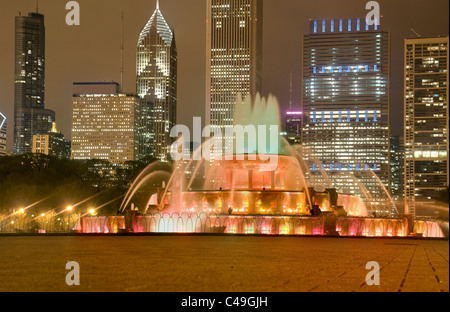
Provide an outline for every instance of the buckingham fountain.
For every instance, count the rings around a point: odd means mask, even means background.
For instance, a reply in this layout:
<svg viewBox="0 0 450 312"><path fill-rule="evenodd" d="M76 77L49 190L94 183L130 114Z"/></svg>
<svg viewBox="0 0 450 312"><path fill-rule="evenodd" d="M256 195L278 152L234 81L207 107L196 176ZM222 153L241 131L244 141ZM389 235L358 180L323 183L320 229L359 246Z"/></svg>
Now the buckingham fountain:
<svg viewBox="0 0 450 312"><path fill-rule="evenodd" d="M279 235L320 235L382 237L403 237L408 236L443 237L448 236L448 226L427 220L418 221L409 216L373 217L367 207L367 189L353 175L352 178L366 197L355 194L346 194L336 189L325 171L311 171L312 166L318 166L321 162L304 146L290 146L284 139L270 140L269 127L280 124L279 118L280 114L277 100L270 96L267 100L258 96L252 101L249 97L243 102L238 94L234 120L235 126L252 126L256 129L265 129L266 133L256 132L257 144L252 144L249 133L240 140L234 136L231 152L218 156L216 138L208 139L190 155L189 160L181 159L171 164L158 162L151 164L137 177L124 198L118 216L112 217L86 217L81 219L77 227L81 233L115 233L120 232L143 233L205 233Z"/></svg>

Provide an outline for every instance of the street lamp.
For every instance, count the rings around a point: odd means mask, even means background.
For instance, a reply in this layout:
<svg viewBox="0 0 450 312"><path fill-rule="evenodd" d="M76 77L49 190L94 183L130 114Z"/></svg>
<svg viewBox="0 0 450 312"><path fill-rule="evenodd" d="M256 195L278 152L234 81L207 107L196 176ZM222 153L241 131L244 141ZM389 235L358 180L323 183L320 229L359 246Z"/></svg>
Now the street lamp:
<svg viewBox="0 0 450 312"><path fill-rule="evenodd" d="M19 221L19 231L21 226L22 226L22 230L26 229L25 228L25 219L24 214L25 216L25 210L24 208L20 208L18 212L19 216L18 215Z"/></svg>

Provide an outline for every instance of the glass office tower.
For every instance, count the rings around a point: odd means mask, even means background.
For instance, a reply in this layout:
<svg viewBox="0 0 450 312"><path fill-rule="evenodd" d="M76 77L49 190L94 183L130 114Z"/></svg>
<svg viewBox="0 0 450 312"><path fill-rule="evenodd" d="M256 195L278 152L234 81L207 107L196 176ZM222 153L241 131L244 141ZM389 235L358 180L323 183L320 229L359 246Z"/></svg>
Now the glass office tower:
<svg viewBox="0 0 450 312"><path fill-rule="evenodd" d="M170 130L176 125L177 111L177 51L174 32L169 26L160 11L158 2L157 7L150 19L141 32L137 46L137 94L141 100L140 133L140 149L139 154L140 158L147 156L153 156L162 161L167 161L170 151L170 147L174 141L170 136Z"/></svg>
<svg viewBox="0 0 450 312"><path fill-rule="evenodd" d="M303 62L303 118L302 142L319 161L310 166L311 172L321 172L326 178L326 185L337 189L345 193L351 193L359 195L365 199L369 211L376 215L390 215L396 212L389 199L389 88L390 66L390 32L379 29L377 25L369 26L364 18L350 19L310 20L310 34L304 35Z"/></svg>
<svg viewBox="0 0 450 312"><path fill-rule="evenodd" d="M29 13L29 16L17 16L15 19L15 104L14 117L15 121L14 130L14 154L32 153L32 141L33 135L44 134L48 133L52 128L52 124L55 119L55 112L44 108L45 99L45 36L44 15L37 13Z"/></svg>
<svg viewBox="0 0 450 312"><path fill-rule="evenodd" d="M224 136L226 129L233 127L234 109L238 93L243 97L250 95L254 97L257 92L261 92L262 80L262 36L263 14L263 0L207 0L207 35L206 68L207 72L206 83L206 124L211 125L213 129L220 130ZM231 143L227 140L221 145L225 147L225 143Z"/></svg>
<svg viewBox="0 0 450 312"><path fill-rule="evenodd" d="M449 63L448 46L449 40L447 36L443 38L421 38L405 40L405 197L407 213L418 216L435 216L438 210L434 204L439 197L439 193L444 191L449 184L448 139L448 75Z"/></svg>

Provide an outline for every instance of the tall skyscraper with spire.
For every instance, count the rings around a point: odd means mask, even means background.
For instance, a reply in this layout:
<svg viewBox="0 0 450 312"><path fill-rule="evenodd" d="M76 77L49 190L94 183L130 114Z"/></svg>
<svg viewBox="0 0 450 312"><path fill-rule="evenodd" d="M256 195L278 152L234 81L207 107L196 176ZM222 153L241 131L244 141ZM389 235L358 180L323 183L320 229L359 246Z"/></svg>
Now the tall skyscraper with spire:
<svg viewBox="0 0 450 312"><path fill-rule="evenodd" d="M46 134L51 130L55 115L54 111L45 109L45 36L44 15L41 14L37 13L29 13L28 16L17 16L15 19L15 102L14 125L14 154L32 153L32 139L34 134Z"/></svg>
<svg viewBox="0 0 450 312"><path fill-rule="evenodd" d="M159 8L159 1L157 1L157 7L150 19L141 32L139 38L137 46L137 93L141 101L139 133L139 144L140 148L139 153L140 157L151 156L163 161L167 161L173 139L170 136L170 131L172 127L176 125L177 103L177 51L174 30L170 28L163 16Z"/></svg>
<svg viewBox="0 0 450 312"><path fill-rule="evenodd" d="M257 92L261 92L262 82L262 36L263 14L263 0L207 0L207 13L206 90L206 124L219 129L224 135L226 129L233 126L234 110L237 93L244 97L248 95L255 96Z"/></svg>

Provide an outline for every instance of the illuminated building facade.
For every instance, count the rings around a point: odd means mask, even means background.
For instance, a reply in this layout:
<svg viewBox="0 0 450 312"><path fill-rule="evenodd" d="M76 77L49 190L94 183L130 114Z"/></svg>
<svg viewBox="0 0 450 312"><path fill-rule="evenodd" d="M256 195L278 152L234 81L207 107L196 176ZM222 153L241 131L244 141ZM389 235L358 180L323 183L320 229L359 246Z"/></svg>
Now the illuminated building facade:
<svg viewBox="0 0 450 312"><path fill-rule="evenodd" d="M285 124L284 135L287 141L292 145L301 144L301 139L302 121L303 113L299 111L295 111L291 110L286 112L285 119Z"/></svg>
<svg viewBox="0 0 450 312"><path fill-rule="evenodd" d="M448 75L449 63L448 45L449 41L448 37L442 38L422 38L405 40L405 197L407 213L419 216L426 216L433 215L435 211L429 206L435 202L439 192L443 191L449 184L449 169L448 154L449 148L448 125L448 85L449 79Z"/></svg>
<svg viewBox="0 0 450 312"><path fill-rule="evenodd" d="M404 201L404 155L405 151L404 144L404 136L391 136L390 141L390 186L391 194L394 201L399 203Z"/></svg>
<svg viewBox="0 0 450 312"><path fill-rule="evenodd" d="M142 157L151 155L162 161L167 161L171 144L175 141L170 136L170 130L176 125L177 111L177 51L175 39L174 30L170 28L160 11L158 3L155 11L148 22L145 26L140 34L137 46L137 94L141 100L141 109L139 143L140 148L139 155Z"/></svg>
<svg viewBox="0 0 450 312"><path fill-rule="evenodd" d="M34 134L46 134L51 130L55 115L54 111L45 109L44 105L45 99L45 36L44 15L37 13L29 13L29 16L17 16L15 19L15 97L14 118L15 122L14 129L14 154L32 153L32 138Z"/></svg>
<svg viewBox="0 0 450 312"><path fill-rule="evenodd" d="M6 156L7 154L7 131L6 116L4 116L0 111L0 156Z"/></svg>
<svg viewBox="0 0 450 312"><path fill-rule="evenodd" d="M254 96L261 91L262 81L262 36L263 14L263 0L207 0L207 14L206 85L206 124L211 125L213 129L220 130L224 136L226 129L233 127L234 109L237 95L240 94L243 98L249 95Z"/></svg>
<svg viewBox="0 0 450 312"><path fill-rule="evenodd" d="M119 93L119 84L113 82L108 83L74 83L72 103L72 149L71 158L77 160L87 160L91 159L106 160L115 165L120 165L126 162L135 160L138 149L138 139L137 130L139 111L139 99L133 94L123 94Z"/></svg>
<svg viewBox="0 0 450 312"><path fill-rule="evenodd" d="M303 66L303 122L302 137L303 145L312 151L322 164L313 164L309 170L326 172L334 187L346 193L353 193L365 198L369 210L378 215L389 215L395 211L388 198L389 186L389 88L390 66L390 33L379 29L377 25L369 26L364 18L354 19L310 20L310 34L304 35Z"/></svg>
<svg viewBox="0 0 450 312"><path fill-rule="evenodd" d="M71 148L71 144L70 140L65 139L64 135L60 132L58 132L56 127L56 123L54 122L51 130L48 134L44 135L33 135L33 144L32 153L38 153L48 155L60 158L70 158Z"/></svg>

